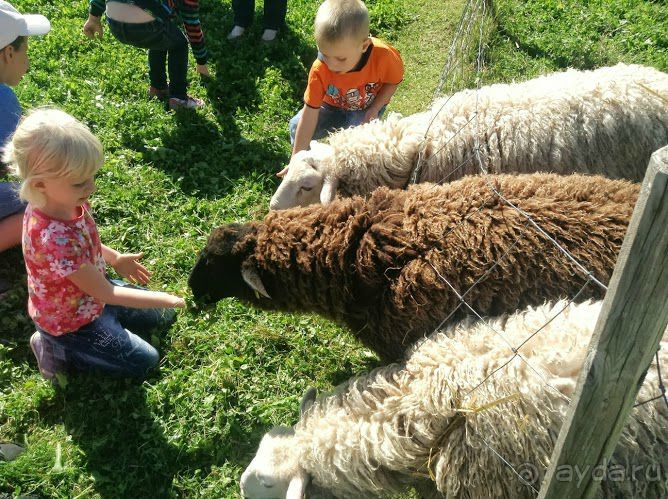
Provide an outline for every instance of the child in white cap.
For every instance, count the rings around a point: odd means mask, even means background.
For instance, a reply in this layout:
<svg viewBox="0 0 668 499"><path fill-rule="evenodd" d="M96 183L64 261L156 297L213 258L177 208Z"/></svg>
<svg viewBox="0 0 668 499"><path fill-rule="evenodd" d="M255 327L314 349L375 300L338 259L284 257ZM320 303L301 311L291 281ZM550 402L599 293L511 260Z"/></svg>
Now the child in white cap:
<svg viewBox="0 0 668 499"><path fill-rule="evenodd" d="M22 14L6 1L0 0L0 147L3 147L9 136L16 129L21 113L21 107L11 87L15 87L27 71L29 67L28 48L28 35L44 35L50 31L50 23L46 17L36 14Z"/></svg>
<svg viewBox="0 0 668 499"><path fill-rule="evenodd" d="M47 34L51 28L47 18L41 15L22 15L8 2L0 0L0 157L5 144L16 128L22 112L19 102L11 87L16 86L27 71L29 66L27 36ZM26 204L20 200L14 183L0 181L0 251L19 244L21 240L21 234L23 214ZM11 461L23 452L23 447L7 442L0 442L0 461ZM0 281L0 294L6 290L6 284Z"/></svg>
<svg viewBox="0 0 668 499"><path fill-rule="evenodd" d="M35 14L22 14L6 1L0 0L0 153L17 126L22 110L18 100L12 88L17 85L29 68L28 47L28 36L47 34L51 28L47 17ZM0 182L0 251L19 244L21 240L21 226L25 203L19 200L16 190L16 185L8 182ZM0 283L0 294L3 290L3 283Z"/></svg>

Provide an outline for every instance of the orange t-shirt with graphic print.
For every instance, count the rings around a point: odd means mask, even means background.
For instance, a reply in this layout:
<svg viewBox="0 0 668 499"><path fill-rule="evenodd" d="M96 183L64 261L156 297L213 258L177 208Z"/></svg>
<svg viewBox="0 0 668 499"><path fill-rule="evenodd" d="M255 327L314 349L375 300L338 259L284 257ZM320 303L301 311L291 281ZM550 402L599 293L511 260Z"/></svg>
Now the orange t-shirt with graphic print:
<svg viewBox="0 0 668 499"><path fill-rule="evenodd" d="M403 62L398 51L388 44L372 37L370 46L363 55L359 65L353 70L341 74L332 72L324 61L319 58L314 61L309 73L308 82L304 97L305 104L313 108L319 108L323 103L346 110L364 110L369 107L384 84L398 84L402 81L404 71Z"/></svg>

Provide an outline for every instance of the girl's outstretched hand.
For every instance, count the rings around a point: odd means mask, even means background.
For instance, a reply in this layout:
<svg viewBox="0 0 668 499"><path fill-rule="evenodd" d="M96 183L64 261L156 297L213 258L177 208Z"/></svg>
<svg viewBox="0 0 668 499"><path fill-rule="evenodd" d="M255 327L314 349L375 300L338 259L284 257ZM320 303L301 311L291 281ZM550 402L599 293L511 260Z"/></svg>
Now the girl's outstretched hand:
<svg viewBox="0 0 668 499"><path fill-rule="evenodd" d="M119 255L113 265L113 267L120 276L129 280L133 283L137 283L142 285L146 285L150 278L151 274L142 264L137 261L143 257L143 253L132 254L128 253Z"/></svg>
<svg viewBox="0 0 668 499"><path fill-rule="evenodd" d="M171 299L170 307L175 308L181 308L185 307L185 301L183 298L173 295L169 295Z"/></svg>

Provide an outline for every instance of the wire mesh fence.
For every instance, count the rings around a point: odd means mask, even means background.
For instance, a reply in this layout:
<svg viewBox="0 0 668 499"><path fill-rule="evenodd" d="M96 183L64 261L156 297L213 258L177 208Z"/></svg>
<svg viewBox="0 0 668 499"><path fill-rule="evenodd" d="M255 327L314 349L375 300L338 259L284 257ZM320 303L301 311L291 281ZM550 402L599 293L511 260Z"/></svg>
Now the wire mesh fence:
<svg viewBox="0 0 668 499"><path fill-rule="evenodd" d="M486 131L481 129L478 120L478 95L484 84L485 64L485 50L489 36L495 25L491 0L469 0L464 7L437 86L433 95L431 113L419 152L418 159L410 174L407 186L420 182L424 170L455 137L443 141L438 148L427 147L427 137L439 115L447 110L455 93L465 88L476 92L475 109L471 115L462 119L462 124L455 134L466 133L473 135L473 148L439 180L443 183L459 177L464 173L477 173L488 177L489 195L500 200L526 220L524 233L518 234L516 238L539 237L548 241L556 248L561 259L561 264L570 268L574 279L579 279L581 285L556 314L518 343L509 342L467 299L473 289L486 279L501 262L510 258L522 258L514 252L517 240L509 246L508 250L494 261L489 261L489 267L482 277L466 289L458 289L432 265L433 270L447 287L458 298L458 305L443 320L436 330L440 329L456 313L463 311L484 323L507 344L508 357L467 391L464 400L473 400L477 391L486 385L493 378L501 376L513 363L522 362L544 386L545 390L550 390L565 400L566 407L571 400L557 387L553 386L546 377L541 366L534 366L523 354L523 348L565 309L587 297L585 290L594 287L606 292L606 283L597 278L587 267L586 263L580 262L566 249L528 213L505 197L491 180L482 138ZM516 456L506 455L488 442L484 435L477 435L482 444L505 465L514 477L525 485L528 495L538 495L541 480L547 469L548 462L528 470L523 463L516 462ZM647 366L656 371L655 395L637 402L634 407L652 403L668 404L668 400L658 351L652 366ZM468 221L466 217L459 222L460 227ZM505 397L500 403L513 403ZM483 209L484 203L477 209Z"/></svg>

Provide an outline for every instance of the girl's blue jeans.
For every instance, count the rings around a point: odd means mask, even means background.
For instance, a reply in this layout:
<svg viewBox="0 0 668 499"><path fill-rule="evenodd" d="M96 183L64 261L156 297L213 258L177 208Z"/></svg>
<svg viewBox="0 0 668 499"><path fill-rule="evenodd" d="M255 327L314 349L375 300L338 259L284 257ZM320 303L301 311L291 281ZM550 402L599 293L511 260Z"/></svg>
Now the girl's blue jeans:
<svg viewBox="0 0 668 499"><path fill-rule="evenodd" d="M171 309L138 309L119 306L105 305L102 315L76 331L59 336L53 336L38 328L43 340L51 347L57 371L99 371L112 376L144 378L150 370L157 366L159 361L159 354L153 346L129 330L145 334L154 329L166 327L175 321L175 311ZM122 286L133 286L115 279L112 284Z"/></svg>
<svg viewBox="0 0 668 499"><path fill-rule="evenodd" d="M169 88L170 97L185 99L187 87L188 41L185 35L175 23L158 18L151 22L143 23L123 23L107 18L110 31L116 39L122 43L145 49L148 49L148 60L150 85L160 90L165 90ZM169 82L168 84L166 68L169 74Z"/></svg>
<svg viewBox="0 0 668 499"><path fill-rule="evenodd" d="M346 110L325 104L320 107L318 117L318 121L313 135L312 140L318 140L326 136L330 133L337 129L353 127L359 125L363 122L366 110ZM297 127L303 112L302 108L289 122L290 141L294 144ZM380 111L378 117L381 118L387 106L383 106Z"/></svg>

